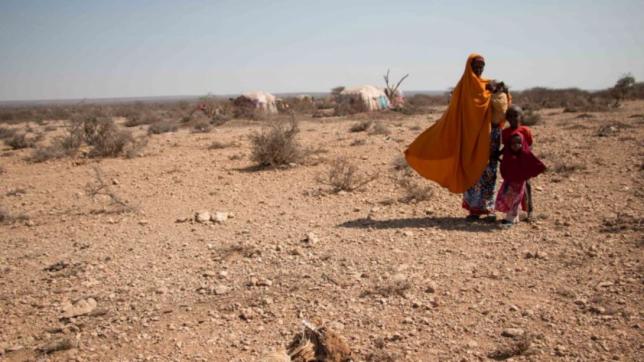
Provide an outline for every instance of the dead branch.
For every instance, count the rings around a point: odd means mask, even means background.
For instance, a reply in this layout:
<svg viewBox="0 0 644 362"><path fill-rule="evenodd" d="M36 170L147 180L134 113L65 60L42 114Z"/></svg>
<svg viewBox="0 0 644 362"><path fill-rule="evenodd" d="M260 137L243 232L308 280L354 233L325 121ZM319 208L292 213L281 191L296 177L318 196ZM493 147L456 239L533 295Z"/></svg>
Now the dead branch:
<svg viewBox="0 0 644 362"><path fill-rule="evenodd" d="M88 196L93 199L100 195L107 196L110 200L110 205L117 206L119 212L131 212L136 211L135 207L112 191L109 184L104 179L102 170L97 166L93 166L94 174L94 182L90 182L87 184L85 189Z"/></svg>

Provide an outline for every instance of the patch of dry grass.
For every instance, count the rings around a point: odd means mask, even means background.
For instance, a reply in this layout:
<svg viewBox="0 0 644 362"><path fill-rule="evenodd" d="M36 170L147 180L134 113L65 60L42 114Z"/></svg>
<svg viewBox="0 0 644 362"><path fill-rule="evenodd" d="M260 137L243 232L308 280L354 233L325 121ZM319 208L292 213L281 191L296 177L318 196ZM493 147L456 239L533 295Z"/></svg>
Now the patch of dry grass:
<svg viewBox="0 0 644 362"><path fill-rule="evenodd" d="M349 192L357 190L365 186L379 177L377 173L371 175L359 173L357 166L344 157L339 157L331 162L327 175L318 179L321 183L331 186L334 192L346 191Z"/></svg>
<svg viewBox="0 0 644 362"><path fill-rule="evenodd" d="M277 122L266 127L259 133L255 133L250 136L251 144L251 159L261 167L275 167L297 162L301 161L306 156L306 152L297 140L297 135L300 131L297 122L294 118L289 122Z"/></svg>
<svg viewBox="0 0 644 362"><path fill-rule="evenodd" d="M371 127L374 122L373 121L373 120L368 119L370 120L363 120L358 122L354 124L350 127L350 132L365 132Z"/></svg>
<svg viewBox="0 0 644 362"><path fill-rule="evenodd" d="M160 121L153 123L149 126L148 130L148 134L161 134L170 132L174 132L178 129L178 125L174 122L170 121Z"/></svg>

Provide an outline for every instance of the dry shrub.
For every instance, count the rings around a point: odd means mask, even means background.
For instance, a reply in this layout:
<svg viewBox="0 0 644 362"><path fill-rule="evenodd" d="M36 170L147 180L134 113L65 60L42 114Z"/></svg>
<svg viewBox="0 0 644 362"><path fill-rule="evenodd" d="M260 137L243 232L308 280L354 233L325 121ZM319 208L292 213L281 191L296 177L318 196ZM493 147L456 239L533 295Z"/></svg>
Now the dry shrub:
<svg viewBox="0 0 644 362"><path fill-rule="evenodd" d="M326 326L316 326L304 321L304 330L296 335L294 337L287 348L288 355L293 362L312 362L317 361L340 362L348 362L353 360L352 351L344 338Z"/></svg>
<svg viewBox="0 0 644 362"><path fill-rule="evenodd" d="M131 132L124 130L120 130L111 118L96 118L92 117L83 121L84 141L92 148L89 154L90 157L115 157L122 154L128 144L134 141Z"/></svg>
<svg viewBox="0 0 644 362"><path fill-rule="evenodd" d="M537 113L530 109L527 109L524 114L524 119L523 117L522 123L527 126L533 126L537 124L541 123L541 115Z"/></svg>
<svg viewBox="0 0 644 362"><path fill-rule="evenodd" d="M69 127L65 136L55 138L49 146L36 149L29 159L32 162L43 162L48 160L61 158L75 155L84 143L91 147L89 154L90 157L115 157L123 154L130 158L138 154L147 143L147 138L141 138L135 139L129 131L119 129L111 118L98 118L92 117L81 121L73 121Z"/></svg>
<svg viewBox="0 0 644 362"><path fill-rule="evenodd" d="M5 139L5 143L15 150L19 149L30 148L34 147L36 143L36 139L32 137L28 137L26 133L18 133L7 139Z"/></svg>
<svg viewBox="0 0 644 362"><path fill-rule="evenodd" d="M404 191L405 195L399 200L403 202L418 202L430 200L432 197L434 192L432 186L416 175L412 168L408 164L404 157L398 156L392 163L394 174L394 182Z"/></svg>
<svg viewBox="0 0 644 362"><path fill-rule="evenodd" d="M130 114L126 116L127 120L124 124L126 127L134 127L144 125L153 124L161 121L159 117L153 114L144 114L136 113L134 114Z"/></svg>
<svg viewBox="0 0 644 362"><path fill-rule="evenodd" d="M3 140L9 139L15 136L16 132L17 132L15 128L0 127L0 139Z"/></svg>
<svg viewBox="0 0 644 362"><path fill-rule="evenodd" d="M94 175L94 180L86 184L85 190L87 195L93 199L97 199L100 195L107 197L109 200L109 206L113 207L113 210L108 210L105 212L123 213L136 211L137 209L130 204L129 202L118 195L111 189L110 184L106 182L102 171L99 167L93 167Z"/></svg>
<svg viewBox="0 0 644 362"><path fill-rule="evenodd" d="M319 179L320 182L331 186L334 192L345 191L350 192L358 189L377 179L377 173L370 175L358 173L358 167L354 164L344 157L340 157L331 162L327 176Z"/></svg>
<svg viewBox="0 0 644 362"><path fill-rule="evenodd" d="M212 130L212 126L211 125L208 121L204 120L198 120L198 121L193 122L191 131L194 133L207 133L211 131Z"/></svg>
<svg viewBox="0 0 644 362"><path fill-rule="evenodd" d="M376 121L373 125L373 126L369 132L369 134L376 135L389 135L391 132L385 123L381 121Z"/></svg>
<svg viewBox="0 0 644 362"><path fill-rule="evenodd" d="M417 202L426 201L431 199L433 195L433 189L429 183L421 184L422 180L418 180L413 176L404 176L397 179L397 185L401 187L405 194L401 201L406 202Z"/></svg>
<svg viewBox="0 0 644 362"><path fill-rule="evenodd" d="M374 123L373 120L362 120L352 125L350 129L350 132L366 132L372 125Z"/></svg>
<svg viewBox="0 0 644 362"><path fill-rule="evenodd" d="M124 153L126 158L130 159L134 158L139 157L143 154L143 152L149 141L149 137L142 136L134 139L126 145Z"/></svg>
<svg viewBox="0 0 644 362"><path fill-rule="evenodd" d="M148 130L148 134L159 134L171 132L175 132L178 128L177 124L171 121L159 121L154 123L153 123L149 126Z"/></svg>
<svg viewBox="0 0 644 362"><path fill-rule="evenodd" d="M293 118L288 122L277 122L263 129L262 132L250 135L251 143L251 159L261 167L274 167L300 161L304 158L306 153L299 143L296 137L299 131L298 125L296 120Z"/></svg>
<svg viewBox="0 0 644 362"><path fill-rule="evenodd" d="M83 131L79 123L74 123L68 130L66 136L60 136L54 139L49 146L36 148L28 161L35 162L42 162L53 159L57 159L69 156L75 155L78 151L83 142Z"/></svg>

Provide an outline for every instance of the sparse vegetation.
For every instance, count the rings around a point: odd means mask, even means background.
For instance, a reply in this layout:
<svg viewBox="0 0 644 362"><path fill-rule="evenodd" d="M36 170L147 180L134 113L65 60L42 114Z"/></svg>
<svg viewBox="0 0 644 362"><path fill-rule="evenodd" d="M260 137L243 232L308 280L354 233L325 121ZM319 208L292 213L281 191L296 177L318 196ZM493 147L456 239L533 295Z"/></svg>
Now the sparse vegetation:
<svg viewBox="0 0 644 362"><path fill-rule="evenodd" d="M16 129L12 128L4 127L0 127L0 140L4 140L9 139L15 136L16 132L17 132Z"/></svg>
<svg viewBox="0 0 644 362"><path fill-rule="evenodd" d="M542 118L540 114L528 108L525 112L523 121L522 123L527 126L532 126L536 125L540 123Z"/></svg>
<svg viewBox="0 0 644 362"><path fill-rule="evenodd" d="M345 191L349 192L357 190L378 178L377 177L377 172L371 175L365 174L359 174L357 166L344 157L340 157L332 161L329 168L328 173L325 178L319 178L319 181L332 187L334 192Z"/></svg>
<svg viewBox="0 0 644 362"><path fill-rule="evenodd" d="M153 123L149 126L148 130L148 134L159 134L171 132L175 132L178 128L177 124L171 121L159 121L154 123Z"/></svg>
<svg viewBox="0 0 644 362"><path fill-rule="evenodd" d="M356 123L351 126L350 131L353 132L366 132L372 125L374 123L373 120L367 119L369 120L363 120Z"/></svg>
<svg viewBox="0 0 644 362"><path fill-rule="evenodd" d="M20 149L29 148L33 148L37 142L38 138L30 137L25 133L17 133L10 137L5 139L5 143L15 150Z"/></svg>
<svg viewBox="0 0 644 362"><path fill-rule="evenodd" d="M211 125L208 121L204 120L198 120L192 124L192 130L190 130L194 133L207 133L211 131L212 130L212 126Z"/></svg>
<svg viewBox="0 0 644 362"><path fill-rule="evenodd" d="M87 184L85 190L87 195L93 199L97 200L99 196L107 197L110 206L115 208L112 210L107 210L107 212L122 213L133 212L137 210L127 201L115 193L111 188L107 181L106 183L102 170L97 166L93 168L94 174L94 180Z"/></svg>
<svg viewBox="0 0 644 362"><path fill-rule="evenodd" d="M378 121L374 122L373 127L369 130L369 134L376 135L389 135L391 132L385 123L381 121Z"/></svg>
<svg viewBox="0 0 644 362"><path fill-rule="evenodd" d="M297 136L299 129L296 119L292 118L290 122L277 122L265 128L262 132L251 135L251 144L252 150L251 159L261 167L273 167L287 165L290 163L298 162L304 158L306 152L302 147L297 140Z"/></svg>
<svg viewBox="0 0 644 362"><path fill-rule="evenodd" d="M394 172L394 179L396 184L404 191L404 195L401 199L402 202L418 202L430 200L432 197L434 192L431 184L421 179L415 173L407 163L404 157L400 156L395 158L392 164Z"/></svg>

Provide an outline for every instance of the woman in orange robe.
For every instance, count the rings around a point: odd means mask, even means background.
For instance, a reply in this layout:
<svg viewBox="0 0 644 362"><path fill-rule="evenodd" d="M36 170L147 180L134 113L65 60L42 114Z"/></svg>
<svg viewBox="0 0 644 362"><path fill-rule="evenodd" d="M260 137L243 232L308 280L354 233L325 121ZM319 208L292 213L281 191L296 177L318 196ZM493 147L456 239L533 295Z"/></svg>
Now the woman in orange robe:
<svg viewBox="0 0 644 362"><path fill-rule="evenodd" d="M477 184L487 166L490 161L491 126L492 116L490 81L481 77L485 64L483 57L477 54L471 54L467 60L463 76L453 91L448 108L441 118L433 125L418 136L412 143L405 152L405 157L409 165L421 175L438 183L453 193L462 193ZM493 201L494 190L491 195Z"/></svg>

